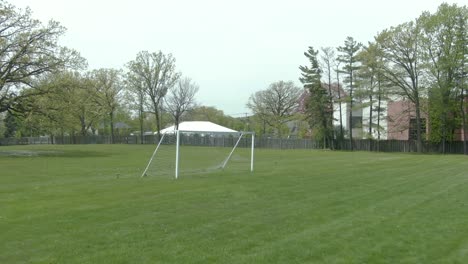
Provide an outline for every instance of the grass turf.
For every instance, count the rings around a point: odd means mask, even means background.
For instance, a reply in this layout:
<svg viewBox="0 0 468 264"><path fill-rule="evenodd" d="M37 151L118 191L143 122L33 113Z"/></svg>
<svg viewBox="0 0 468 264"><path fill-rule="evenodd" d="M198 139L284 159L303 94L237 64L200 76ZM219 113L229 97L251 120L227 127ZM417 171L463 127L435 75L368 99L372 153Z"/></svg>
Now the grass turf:
<svg viewBox="0 0 468 264"><path fill-rule="evenodd" d="M0 147L0 263L468 263L468 158L464 156L452 156L289 150L256 150L255 172L229 170L200 175L181 176L179 180L154 177L138 178L155 146L127 145L79 145L75 146L24 146Z"/></svg>

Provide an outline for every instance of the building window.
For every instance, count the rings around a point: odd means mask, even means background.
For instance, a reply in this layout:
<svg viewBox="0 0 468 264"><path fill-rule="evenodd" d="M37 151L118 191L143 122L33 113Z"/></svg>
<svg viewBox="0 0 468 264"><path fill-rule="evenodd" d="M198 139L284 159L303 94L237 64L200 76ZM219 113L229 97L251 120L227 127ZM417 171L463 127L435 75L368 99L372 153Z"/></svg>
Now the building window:
<svg viewBox="0 0 468 264"><path fill-rule="evenodd" d="M410 119L409 132L409 140L416 140L417 138L417 125L416 118L412 118ZM425 137L423 136L426 132L426 119L422 118L421 121L421 135L423 139Z"/></svg>

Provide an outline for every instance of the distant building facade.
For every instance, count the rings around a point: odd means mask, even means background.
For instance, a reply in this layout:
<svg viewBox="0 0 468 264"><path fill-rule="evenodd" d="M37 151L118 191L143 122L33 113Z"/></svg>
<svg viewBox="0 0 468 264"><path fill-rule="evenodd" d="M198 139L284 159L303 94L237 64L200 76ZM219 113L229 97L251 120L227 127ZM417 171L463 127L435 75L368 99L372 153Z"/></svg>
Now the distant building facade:
<svg viewBox="0 0 468 264"><path fill-rule="evenodd" d="M417 140L417 127L415 106L411 101L402 99L393 98L393 100L385 100L381 101L380 110L381 108L380 118L378 118L377 105L376 101L372 105L372 119L371 116L371 107L368 99L353 103L352 121L353 139L379 138L379 132L381 140L389 139L390 140ZM348 95L342 88L334 84L331 89L334 102L333 108L333 124L336 128L340 128L340 112L345 138L349 135L350 122L349 117L349 113L351 110L349 103L345 99ZM421 115L421 123L422 139L427 140L431 132L429 118L427 112L423 110L428 108L422 104ZM305 113L309 94L309 90L304 90L299 103L299 111ZM453 139L456 141L463 141L465 134L460 124L460 128L454 131ZM324 89L328 90L328 86L324 83ZM465 99L468 106L468 96ZM468 116L468 109L465 110ZM370 124L372 127L369 133Z"/></svg>

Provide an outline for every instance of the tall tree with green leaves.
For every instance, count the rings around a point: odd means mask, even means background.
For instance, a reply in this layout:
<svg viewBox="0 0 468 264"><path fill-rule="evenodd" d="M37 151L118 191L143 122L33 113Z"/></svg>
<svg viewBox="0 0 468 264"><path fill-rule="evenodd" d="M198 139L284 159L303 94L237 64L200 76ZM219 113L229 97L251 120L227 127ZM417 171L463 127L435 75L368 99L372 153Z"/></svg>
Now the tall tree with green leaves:
<svg viewBox="0 0 468 264"><path fill-rule="evenodd" d="M145 111L146 107L147 97L145 92L143 83L140 78L129 70L125 75L124 83L126 90L124 97L126 102L130 108L138 113L138 121L139 127L140 139L143 139L144 133L144 123L146 116ZM141 140L140 143L143 144L143 140Z"/></svg>
<svg viewBox="0 0 468 264"><path fill-rule="evenodd" d="M24 107L20 106L27 97L32 97L47 92L38 89L35 85L37 79L47 73L60 71L68 67L83 67L85 63L84 59L80 57L78 53L74 51L58 45L58 38L65 33L65 28L61 26L58 22L50 21L47 25L43 25L40 21L32 18L30 9L21 10L10 4L4 1L0 1L0 108L0 112L4 112L10 110L16 112L24 111ZM32 90L26 93L20 92L26 89Z"/></svg>
<svg viewBox="0 0 468 264"><path fill-rule="evenodd" d="M93 99L100 108L104 113L103 114L108 118L110 123L110 127L111 143L114 143L114 121L115 113L119 105L121 98L121 94L123 89L123 85L121 79L120 72L115 69L99 69L91 72L89 77L92 82L93 89Z"/></svg>
<svg viewBox="0 0 468 264"><path fill-rule="evenodd" d="M357 55L361 48L363 44L356 42L353 37L348 36L345 41L343 46L338 47L337 49L340 53L338 59L343 65L342 72L346 74L345 82L348 86L348 95L349 97L347 101L349 102L349 121L348 119L349 127L349 134L351 149L352 151L353 147L352 143L353 135L352 131L353 129L353 111L354 99L353 94L355 87L355 74L359 67L359 62L357 58Z"/></svg>
<svg viewBox="0 0 468 264"><path fill-rule="evenodd" d="M436 13L432 14L425 12L419 17L418 22L420 24L424 34L422 43L423 47L423 54L426 61L425 69L429 90L429 115L431 128L430 139L437 142L442 142L442 150L445 154L446 148L446 142L453 140L454 131L459 127L460 121L458 98L460 97L461 90L457 82L458 69L460 69L464 56L463 51L464 47L463 40L458 38L463 38L463 34L459 34L459 21L466 21L468 18L468 9L465 7L459 7L455 4L451 5L445 3L440 5Z"/></svg>
<svg viewBox="0 0 468 264"><path fill-rule="evenodd" d="M258 91L250 96L247 107L252 110L253 114L259 117L267 124L275 129L276 134L280 137L282 137L285 124L290 121L293 120L298 111L299 99L302 92L302 89L294 85L293 81L279 81L271 84L267 89Z"/></svg>
<svg viewBox="0 0 468 264"><path fill-rule="evenodd" d="M102 116L101 107L94 101L95 95L94 90L89 79L79 73L75 72L64 71L57 73L48 75L36 84L38 88L49 92L33 97L27 97L23 103L27 105L23 113L24 121L30 123L23 126L36 130L33 134L40 134L45 133L53 135L74 135L78 134L84 136L96 129L97 123ZM30 126L34 123L34 127ZM23 92L28 92L28 89Z"/></svg>
<svg viewBox="0 0 468 264"><path fill-rule="evenodd" d="M414 106L416 125L416 143L418 152L422 152L422 135L421 98L426 95L426 91L425 87L421 85L421 76L423 73L423 67L422 42L423 34L420 25L415 21L411 21L383 31L377 36L376 41L382 49L383 63L383 72L385 79L389 81L392 86L398 87L396 94L409 100Z"/></svg>
<svg viewBox="0 0 468 264"><path fill-rule="evenodd" d="M226 115L223 111L211 106L198 105L186 113L184 119L188 121L208 121L227 127L231 128L235 130L244 130L244 123L241 119L232 117L228 115Z"/></svg>
<svg viewBox="0 0 468 264"><path fill-rule="evenodd" d="M325 144L323 145L324 149L327 145L331 147L332 143L332 133L333 129L331 125L331 115L333 111L331 104L331 88L329 85L330 93L327 93L326 88L322 85L321 76L322 71L319 65L318 58L317 59L318 52L313 47L309 47L308 50L304 54L309 61L310 65L308 66L300 66L299 68L301 72L301 77L299 78L305 89L309 90L309 96L306 105L306 109L308 120L314 132L316 139L323 140Z"/></svg>
<svg viewBox="0 0 468 264"><path fill-rule="evenodd" d="M343 112L342 105L343 101L342 96L344 96L345 95L341 93L342 89L340 81L340 62L335 60L334 69L336 76L337 89L336 96L337 94L337 99L339 115L339 134L338 138L339 138L341 143L344 139L345 133L343 125Z"/></svg>
<svg viewBox="0 0 468 264"><path fill-rule="evenodd" d="M160 51L158 52L151 53L147 51L143 51L138 53L135 60L131 61L127 64L129 78L137 85L141 85L142 89L149 99L152 112L154 113L155 117L158 138L161 138L160 130L162 129L161 124L161 116L163 100L169 90L175 85L181 74L175 71L175 58L170 54L165 54Z"/></svg>
<svg viewBox="0 0 468 264"><path fill-rule="evenodd" d="M384 109L382 105L383 100L388 99L384 88L385 84L382 72L383 65L382 56L382 51L377 43L371 42L358 53L358 58L361 63L361 66L357 73L357 74L361 88L359 91L362 98L367 98L363 104L364 107L369 107L368 135L372 136L376 131L378 140L380 140L381 128L380 123ZM375 111L376 116L373 115Z"/></svg>
<svg viewBox="0 0 468 264"><path fill-rule="evenodd" d="M322 53L320 57L321 58L321 62L323 65L324 72L327 84L329 99L329 105L330 103L329 109L331 109L330 114L329 122L330 122L329 126L331 130L331 138L334 139L335 137L335 130L333 126L334 114L334 98L332 88L332 84L333 66L336 62L335 61L335 52L333 48L331 47L322 47L321 49Z"/></svg>
<svg viewBox="0 0 468 264"><path fill-rule="evenodd" d="M468 84L466 80L468 73L468 28L467 21L466 17L460 16L458 19L456 30L457 32L457 47L460 47L459 52L461 53L459 66L457 70L456 79L456 83L460 91L460 95L459 99L461 118L463 135L464 150L464 154L468 156L468 136L467 113L468 109L467 102L466 98L468 97L467 93L468 87L467 89Z"/></svg>

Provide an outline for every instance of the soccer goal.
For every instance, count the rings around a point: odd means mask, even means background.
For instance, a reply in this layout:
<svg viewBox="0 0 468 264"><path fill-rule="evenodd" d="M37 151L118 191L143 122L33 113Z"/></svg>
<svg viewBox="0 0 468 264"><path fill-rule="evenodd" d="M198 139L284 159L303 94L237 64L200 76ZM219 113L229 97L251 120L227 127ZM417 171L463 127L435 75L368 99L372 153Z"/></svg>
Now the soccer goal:
<svg viewBox="0 0 468 264"><path fill-rule="evenodd" d="M161 138L158 143L141 177L148 176L161 176L178 178L180 175L201 174L217 170L222 170L227 169L241 171L253 171L254 165L254 152L255 136L253 132L221 132L176 130L162 134Z"/></svg>

